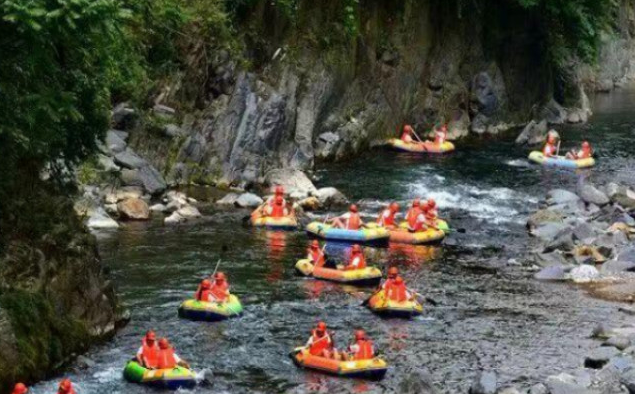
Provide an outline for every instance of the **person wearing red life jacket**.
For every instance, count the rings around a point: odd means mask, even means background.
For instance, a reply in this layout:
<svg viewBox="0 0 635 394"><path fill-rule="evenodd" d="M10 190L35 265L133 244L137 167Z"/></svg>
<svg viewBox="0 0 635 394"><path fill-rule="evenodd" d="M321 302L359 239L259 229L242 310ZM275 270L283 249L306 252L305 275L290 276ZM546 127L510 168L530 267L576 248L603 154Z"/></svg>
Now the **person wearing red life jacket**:
<svg viewBox="0 0 635 394"><path fill-rule="evenodd" d="M374 347L372 342L367 336L364 330L356 330L354 335L355 341L353 344L349 345L348 349L350 356L349 358L353 360L366 360L373 359L375 356Z"/></svg>
<svg viewBox="0 0 635 394"><path fill-rule="evenodd" d="M553 157L557 155L557 138L555 133L550 132L548 135L546 144L544 146L542 152L545 157Z"/></svg>
<svg viewBox="0 0 635 394"><path fill-rule="evenodd" d="M577 151L575 150L570 151L572 152L567 153L566 158L568 159L577 160L589 158L593 156L593 154L591 146L588 141L583 141L581 148L582 149Z"/></svg>
<svg viewBox="0 0 635 394"><path fill-rule="evenodd" d="M413 136L415 138L415 134L413 128L409 125L404 125L403 130L401 136L401 140L406 143L410 143L414 142Z"/></svg>
<svg viewBox="0 0 635 394"><path fill-rule="evenodd" d="M142 340L142 344L137 353L136 357L139 364L149 369L155 369L157 366L158 358L158 354L159 348L156 339L156 335L153 330L148 330Z"/></svg>
<svg viewBox="0 0 635 394"><path fill-rule="evenodd" d="M447 139L447 125L443 125L439 128L434 130L434 143L438 145L442 145Z"/></svg>
<svg viewBox="0 0 635 394"><path fill-rule="evenodd" d="M75 390L73 389L71 381L68 379L63 379L60 383L58 387L58 394L76 394Z"/></svg>
<svg viewBox="0 0 635 394"><path fill-rule="evenodd" d="M382 227L395 228L396 226L395 217L399 210L399 204L393 202L386 208L382 211L377 219L377 224Z"/></svg>
<svg viewBox="0 0 635 394"><path fill-rule="evenodd" d="M14 387L12 393L13 394L27 394L28 392L28 388L22 383L16 383Z"/></svg>
<svg viewBox="0 0 635 394"><path fill-rule="evenodd" d="M162 337L158 342L159 348L157 369L171 369L176 367L181 366L185 368L189 368L189 364L184 361L177 355L167 339Z"/></svg>
<svg viewBox="0 0 635 394"><path fill-rule="evenodd" d="M213 301L218 302L222 302L226 301L230 294L229 289L229 285L227 282L225 274L221 272L217 272L214 276L214 282L209 290Z"/></svg>
<svg viewBox="0 0 635 394"><path fill-rule="evenodd" d="M364 224L358 212L358 208L354 203L350 207L348 212L338 217L331 220L333 226L338 228L350 230L359 230Z"/></svg>
<svg viewBox="0 0 635 394"><path fill-rule="evenodd" d="M348 265L344 267L344 270L354 270L366 268L366 262L361 247L357 243L352 246L350 259Z"/></svg>
<svg viewBox="0 0 635 394"><path fill-rule="evenodd" d="M417 198L413 200L411 208L408 211L405 218L407 222L409 227L414 227L417 217L422 211L420 200L421 199Z"/></svg>
<svg viewBox="0 0 635 394"><path fill-rule="evenodd" d="M320 357L333 358L336 356L337 352L334 347L334 343L331 337L330 333L328 333L326 323L320 321L315 329L311 331L311 336L307 342L306 346L309 350L309 354Z"/></svg>
<svg viewBox="0 0 635 394"><path fill-rule="evenodd" d="M414 225L409 224L412 222L409 222L408 229L411 232L422 232L428 230L428 226L430 215L428 211L428 206L426 202L423 208L416 217L414 221Z"/></svg>
<svg viewBox="0 0 635 394"><path fill-rule="evenodd" d="M426 209L429 214L436 219L438 216L438 208L436 202L433 198L429 198L426 203Z"/></svg>
<svg viewBox="0 0 635 394"><path fill-rule="evenodd" d="M379 288L384 290L387 288L386 287L390 286L397 277L399 275L399 271L397 267L390 267L388 270L387 279L381 284Z"/></svg>
<svg viewBox="0 0 635 394"><path fill-rule="evenodd" d="M404 302L411 299L411 296L407 289L407 288L403 279L401 276L397 276L386 288L386 297L391 300L398 302Z"/></svg>
<svg viewBox="0 0 635 394"><path fill-rule="evenodd" d="M308 250L308 255L307 257L312 263L315 267L321 267L325 265L326 261L326 257L323 250L320 247L319 241L313 240Z"/></svg>
<svg viewBox="0 0 635 394"><path fill-rule="evenodd" d="M285 201L283 197L279 195L276 195L273 200L273 205L268 205L264 208L263 213L264 216L268 216L276 218L287 216L290 214L285 204Z"/></svg>
<svg viewBox="0 0 635 394"><path fill-rule="evenodd" d="M274 195L268 198L266 202L266 205L273 207L275 204L275 199L280 196L283 200L283 205L287 206L286 205L286 201L284 201L284 197L285 191L283 186L277 185L274 189Z"/></svg>
<svg viewBox="0 0 635 394"><path fill-rule="evenodd" d="M213 297L211 293L211 289L212 285L211 281L208 279L204 279L199 286L199 287L195 295L195 299L199 301L206 302L211 302L213 301Z"/></svg>

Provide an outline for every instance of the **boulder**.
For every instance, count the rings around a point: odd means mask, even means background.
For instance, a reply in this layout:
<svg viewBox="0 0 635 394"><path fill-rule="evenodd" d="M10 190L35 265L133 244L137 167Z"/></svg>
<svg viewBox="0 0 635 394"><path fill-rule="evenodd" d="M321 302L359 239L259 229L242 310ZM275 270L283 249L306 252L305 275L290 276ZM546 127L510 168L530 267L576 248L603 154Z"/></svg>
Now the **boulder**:
<svg viewBox="0 0 635 394"><path fill-rule="evenodd" d="M269 171L265 176L265 183L266 183L272 186L276 185L280 185L284 187L286 193L290 195L296 193L298 197L307 197L312 194L314 194L317 190L311 181L303 171L287 168L285 169L277 169Z"/></svg>
<svg viewBox="0 0 635 394"><path fill-rule="evenodd" d="M606 274L610 274L635 271L635 262L631 262L614 260L607 261L601 266L600 271Z"/></svg>
<svg viewBox="0 0 635 394"><path fill-rule="evenodd" d="M561 189L553 189L548 191L547 196L547 200L548 204L552 205L561 204L576 203L580 201L580 197L576 194L567 190Z"/></svg>
<svg viewBox="0 0 635 394"><path fill-rule="evenodd" d="M112 116L113 128L121 130L128 130L133 128L136 124L138 117L136 111L132 108L126 103L121 103L116 105L112 111Z"/></svg>
<svg viewBox="0 0 635 394"><path fill-rule="evenodd" d="M635 246L630 246L622 249L617 253L617 255L616 259L633 263L635 263Z"/></svg>
<svg viewBox="0 0 635 394"><path fill-rule="evenodd" d="M167 187L166 181L163 177L155 167L151 165L146 165L148 166L141 167L138 171L139 178L146 192L152 195L155 195L163 192Z"/></svg>
<svg viewBox="0 0 635 394"><path fill-rule="evenodd" d="M91 213L88 217L86 224L89 228L94 229L114 229L119 228L119 224L116 221L109 217L107 213L102 209L98 208Z"/></svg>
<svg viewBox="0 0 635 394"><path fill-rule="evenodd" d="M544 224L551 222L562 223L565 217L563 213L555 210L547 209L542 209L537 211L528 218L527 225L530 228L535 228Z"/></svg>
<svg viewBox="0 0 635 394"><path fill-rule="evenodd" d="M104 208L105 210L108 214L117 215L118 213L117 205L115 204L104 204Z"/></svg>
<svg viewBox="0 0 635 394"><path fill-rule="evenodd" d="M543 120L539 122L532 120L525 126L523 130L518 136L515 141L516 144L523 145L535 145L539 144L544 141L545 141L548 129L547 121Z"/></svg>
<svg viewBox="0 0 635 394"><path fill-rule="evenodd" d="M398 392L403 393L433 394L438 393L434 385L434 380L431 374L425 369L417 367L407 367L399 384L398 388Z"/></svg>
<svg viewBox="0 0 635 394"><path fill-rule="evenodd" d="M319 135L316 142L316 157L323 159L335 156L341 140L339 135L335 133L331 132L327 132Z"/></svg>
<svg viewBox="0 0 635 394"><path fill-rule="evenodd" d="M609 203L610 201L607 195L592 185L588 183L583 182L578 185L577 189L577 193L581 199L587 203L596 205L601 207Z"/></svg>
<svg viewBox="0 0 635 394"><path fill-rule="evenodd" d="M555 265L549 266L544 268L533 276L535 279L549 281L563 281L567 279L566 270L567 272L567 267L563 265Z"/></svg>
<svg viewBox="0 0 635 394"><path fill-rule="evenodd" d="M349 205L349 201L346 196L337 189L333 187L325 187L317 190L314 194L318 199L321 205L327 209Z"/></svg>
<svg viewBox="0 0 635 394"><path fill-rule="evenodd" d="M521 393L516 387L510 386L512 387L507 387L503 388L495 393L498 394L521 394Z"/></svg>
<svg viewBox="0 0 635 394"><path fill-rule="evenodd" d="M100 166L104 171L109 172L116 172L120 171L121 168L115 164L113 158L105 155L100 154L96 157L98 158L98 162Z"/></svg>
<svg viewBox="0 0 635 394"><path fill-rule="evenodd" d="M495 394L497 389L497 377L495 373L491 372L480 372L475 379L469 389L469 394Z"/></svg>
<svg viewBox="0 0 635 394"><path fill-rule="evenodd" d="M582 265L572 269L567 276L568 279L576 283L586 283L590 282L595 279L597 279L600 275L599 271L594 267L590 265Z"/></svg>
<svg viewBox="0 0 635 394"><path fill-rule="evenodd" d="M563 252L557 250L549 253L540 253L536 254L535 258L535 262L541 266L546 267L559 265L563 266L567 265L567 260L563 253Z"/></svg>
<svg viewBox="0 0 635 394"><path fill-rule="evenodd" d="M604 342L603 346L606 346L613 347L621 351L626 349L631 345L631 341L628 337L619 335L618 335L610 337L608 340Z"/></svg>
<svg viewBox="0 0 635 394"><path fill-rule="evenodd" d="M147 161L139 156L133 151L128 148L125 150L115 155L114 159L115 163L123 167L130 169L135 169L143 167L147 165Z"/></svg>
<svg viewBox="0 0 635 394"><path fill-rule="evenodd" d="M583 242L592 238L596 236L596 232L593 226L588 223L584 222L580 222L573 228L573 232L574 238L578 240Z"/></svg>
<svg viewBox="0 0 635 394"><path fill-rule="evenodd" d="M235 193L229 193L222 198L216 201L217 204L224 205L234 205L239 196L239 194Z"/></svg>
<svg viewBox="0 0 635 394"><path fill-rule="evenodd" d="M170 215L164 218L164 224L177 224L182 222L185 221L185 218L184 218L178 214L179 213L175 211Z"/></svg>
<svg viewBox="0 0 635 394"><path fill-rule="evenodd" d="M610 200L618 204L625 209L630 211L635 209L635 192L628 187L615 184L610 184L607 188L608 195Z"/></svg>
<svg viewBox="0 0 635 394"><path fill-rule="evenodd" d="M127 148L127 144L114 130L109 130L106 135L105 143L108 150L113 154L121 153Z"/></svg>
<svg viewBox="0 0 635 394"><path fill-rule="evenodd" d="M552 240L546 243L543 252L548 252L556 250L570 251L574 249L573 235L573 231L569 228L565 228L557 234L557 236Z"/></svg>
<svg viewBox="0 0 635 394"><path fill-rule="evenodd" d="M121 172L120 177L121 183L125 186L138 186L143 187L143 181L140 176L139 170L135 169L130 169L124 168Z"/></svg>
<svg viewBox="0 0 635 394"><path fill-rule="evenodd" d="M129 198L122 201L117 204L118 210L122 218L126 219L135 220L145 220L149 219L150 215L150 211L147 203L143 200L139 198Z"/></svg>
<svg viewBox="0 0 635 394"><path fill-rule="evenodd" d="M176 211L177 214L184 218L194 218L201 217L201 213L199 211L196 207L190 205L186 205Z"/></svg>
<svg viewBox="0 0 635 394"><path fill-rule="evenodd" d="M127 141L129 137L129 133L125 131L113 129L110 130L110 131L118 136L122 140L127 142Z"/></svg>
<svg viewBox="0 0 635 394"><path fill-rule="evenodd" d="M570 375L565 373L560 373L562 374L549 376L545 382L550 394L596 394L586 388L590 385L590 378Z"/></svg>
<svg viewBox="0 0 635 394"><path fill-rule="evenodd" d="M559 235L566 231L571 231L567 224L562 223L558 223L550 222L540 226L536 228L531 231L531 235L535 236L544 242L551 242L557 239Z"/></svg>
<svg viewBox="0 0 635 394"><path fill-rule="evenodd" d="M591 351L585 358L584 363L584 368L599 369L608 363L611 358L616 356L620 353L616 348L610 347L602 346Z"/></svg>
<svg viewBox="0 0 635 394"><path fill-rule="evenodd" d="M316 197L312 196L303 199L297 202L297 203L300 207L306 211L314 211L320 209L321 205L319 199Z"/></svg>
<svg viewBox="0 0 635 394"><path fill-rule="evenodd" d="M254 194L250 193L243 193L236 199L235 204L236 206L244 208L254 208L260 206L263 202L262 198Z"/></svg>
<svg viewBox="0 0 635 394"><path fill-rule="evenodd" d="M167 209L166 205L162 204L158 203L160 204L155 204L149 207L150 211L155 212L163 212L167 211Z"/></svg>
<svg viewBox="0 0 635 394"><path fill-rule="evenodd" d="M167 137L172 138L176 138L185 136L186 134L180 127L174 124L168 124L163 127L163 134Z"/></svg>
<svg viewBox="0 0 635 394"><path fill-rule="evenodd" d="M549 390L548 389L544 384L540 383L534 385L529 389L528 394L549 394Z"/></svg>
<svg viewBox="0 0 635 394"><path fill-rule="evenodd" d="M635 394L635 369L634 369L627 371L620 376L620 381L627 389L630 394Z"/></svg>
<svg viewBox="0 0 635 394"><path fill-rule="evenodd" d="M550 124L564 124L567 116L567 111L557 102L552 98L548 103L543 106L539 113L539 118L546 120Z"/></svg>

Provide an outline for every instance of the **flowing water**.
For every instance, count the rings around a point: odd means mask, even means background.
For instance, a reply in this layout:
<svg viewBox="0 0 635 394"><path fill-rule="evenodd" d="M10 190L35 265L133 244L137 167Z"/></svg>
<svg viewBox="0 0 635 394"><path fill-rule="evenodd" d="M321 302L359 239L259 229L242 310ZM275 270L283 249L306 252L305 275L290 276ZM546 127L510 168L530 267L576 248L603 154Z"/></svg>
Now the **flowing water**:
<svg viewBox="0 0 635 394"><path fill-rule="evenodd" d="M460 143L458 152L446 157L419 157L378 150L346 163L326 166L318 171L319 185L334 185L359 203L364 213L371 216L391 199L404 203L416 196L435 198L452 225L466 232L452 234L441 247L392 246L385 249L366 249L367 258L381 267L399 265L409 285L427 294L439 304L428 308L422 317L409 321L379 319L359 304L369 292L295 276L293 266L308 244L303 232L268 232L241 226L239 217L247 212L210 212L209 218L197 225L174 228L153 224L131 225L115 234L100 235L100 251L124 302L132 312L132 320L114 339L87 354L94 364L84 370L72 365L67 374L77 385L80 393L149 393L154 391L122 380L123 364L134 354L146 329L170 338L179 354L199 370L207 369L210 382L201 385L192 392L256 392L277 393L289 390L329 392L396 392L409 367L427 367L441 392L464 392L479 369L495 369L503 382L528 385L556 372L581 366L585 352L595 344L588 337L597 322L619 325L634 322L617 310L617 305L588 297L584 291L573 286L538 282L516 265L525 261L530 240L523 228L527 215L537 207L546 190L555 187L572 187L584 176L602 184L613 179L633 181L635 149L633 142L635 94L624 92L598 98L591 123L563 130L564 148L571 148L587 137L597 149L598 167L584 171L545 169L527 163L527 149L514 146L513 137ZM391 366L386 378L378 383L339 379L297 369L288 357L289 350L305 342L311 327L321 318L328 323L340 347L350 340L353 328L366 328ZM192 295L201 278L213 271L219 257L223 262L220 269L228 273L233 292L242 299L246 312L241 318L219 323L191 322L177 318L178 303ZM57 379L35 385L33 393L53 393ZM330 245L326 250L333 255L346 255L346 249Z"/></svg>

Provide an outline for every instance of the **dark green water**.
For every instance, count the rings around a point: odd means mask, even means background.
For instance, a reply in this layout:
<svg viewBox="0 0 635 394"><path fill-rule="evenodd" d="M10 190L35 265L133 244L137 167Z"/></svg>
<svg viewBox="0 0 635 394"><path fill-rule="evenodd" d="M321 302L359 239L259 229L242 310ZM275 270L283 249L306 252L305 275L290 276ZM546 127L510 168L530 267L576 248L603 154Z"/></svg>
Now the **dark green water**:
<svg viewBox="0 0 635 394"><path fill-rule="evenodd" d="M328 392L397 392L407 366L427 367L442 392L465 392L479 368L496 369L502 381L529 384L560 370L581 366L584 354L594 343L588 337L596 323L623 324L628 318L617 311L617 305L589 298L582 290L570 286L539 283L517 268L491 269L506 265L511 258L523 262L529 240L524 229L525 216L534 209L549 187L571 187L584 175L600 183L633 178L634 160L635 95L624 92L597 100L595 118L587 125L562 130L566 149L587 137L596 147L600 163L593 170L576 172L544 169L527 164L527 150L514 146L513 137L460 143L459 152L444 158L422 158L377 150L351 161L319 169L319 185L334 185L359 202L366 215L374 214L382 204L394 199L404 202L416 196L435 197L454 227L467 229L465 233L452 235L442 247L393 247L386 249L365 249L369 259L383 268L392 263L401 267L410 286L430 295L440 305L428 308L423 317L411 321L381 320L359 305L366 295L358 290L297 277L292 267L308 245L304 233L276 233L241 227L240 218L246 212L212 212L209 218L195 226L168 229L158 224L131 226L119 232L100 236L100 250L122 297L132 313L132 322L111 341L87 354L96 364L83 371L72 365L67 375L77 384L80 393L149 393L155 391L125 382L120 374L126 361L136 352L142 333L151 328L171 339L180 355L190 361L196 370L209 370L214 385L202 385L192 392L203 393L282 392L289 390ZM306 340L309 330L321 318L336 332L336 341L343 347L356 327L366 328L392 367L383 382L377 383L343 380L296 369L286 354ZM247 313L239 319L212 324L190 322L177 318L178 303L191 296L201 278L212 271L221 256L233 290L242 300ZM33 393L53 393L57 379L37 384ZM342 256L347 250L330 247L329 253Z"/></svg>

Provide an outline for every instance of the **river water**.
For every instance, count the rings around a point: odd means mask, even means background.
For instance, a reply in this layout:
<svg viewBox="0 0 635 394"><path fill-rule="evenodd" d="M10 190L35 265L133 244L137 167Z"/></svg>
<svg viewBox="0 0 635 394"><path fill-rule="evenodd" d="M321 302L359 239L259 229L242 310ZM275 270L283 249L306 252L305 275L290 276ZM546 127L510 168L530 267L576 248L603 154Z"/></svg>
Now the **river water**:
<svg viewBox="0 0 635 394"><path fill-rule="evenodd" d="M497 370L501 381L527 386L557 371L579 367L587 350L595 345L589 335L598 322L618 325L634 323L617 310L618 305L592 298L575 286L536 282L520 265L531 250L524 226L527 215L537 207L546 190L555 187L572 187L583 176L601 184L614 179L632 181L635 165L634 128L635 93L621 92L596 99L594 116L589 124L562 129L563 149L575 146L587 137L597 149L598 167L583 172L547 169L527 164L527 149L513 145L514 136L461 142L457 153L444 157L421 157L376 150L346 163L324 166L317 173L318 185L337 187L359 204L366 215L374 215L383 204L395 199L403 203L416 196L435 198L453 227L466 230L449 236L444 245L432 247L393 246L385 249L366 249L367 258L381 267L399 265L409 285L427 294L439 304L428 308L422 317L409 321L379 319L359 304L367 294L360 290L296 277L293 267L307 246L307 237L301 232L277 233L243 227L239 218L247 212L208 211L209 216L199 224L177 228L163 227L158 223L130 225L117 233L99 235L102 257L133 320L111 341L92 350L87 356L93 362L87 369L73 364L66 373L76 384L80 393L149 393L155 391L123 381L122 370L126 361L135 353L144 332L150 328L171 339L179 354L199 370L207 369L210 382L202 384L192 392L277 393L292 390L318 392L396 392L409 367L428 369L441 393L464 392L480 368ZM307 339L310 328L320 319L327 321L341 347L350 339L353 328L366 328L391 366L386 378L378 383L338 379L297 369L286 354ZM220 269L228 273L233 292L241 298L247 312L241 318L219 323L191 322L177 318L179 302L191 296L201 278L213 271L219 257L223 262ZM33 393L52 393L58 378L35 385ZM330 246L326 251L343 256L347 250Z"/></svg>

